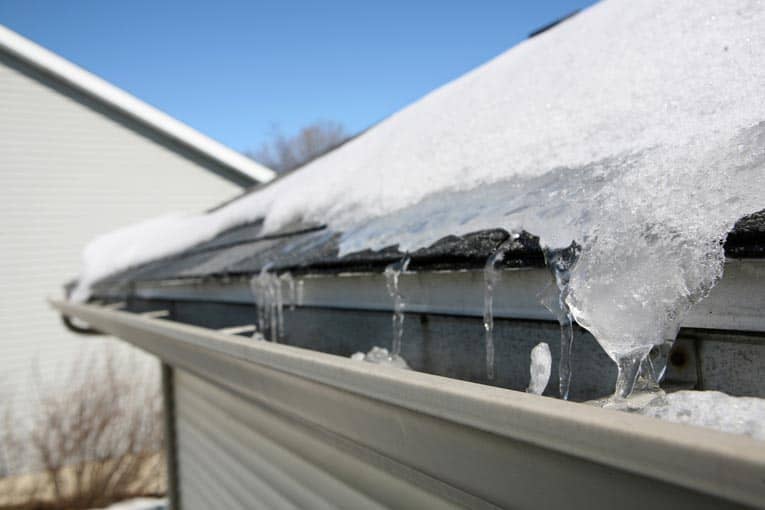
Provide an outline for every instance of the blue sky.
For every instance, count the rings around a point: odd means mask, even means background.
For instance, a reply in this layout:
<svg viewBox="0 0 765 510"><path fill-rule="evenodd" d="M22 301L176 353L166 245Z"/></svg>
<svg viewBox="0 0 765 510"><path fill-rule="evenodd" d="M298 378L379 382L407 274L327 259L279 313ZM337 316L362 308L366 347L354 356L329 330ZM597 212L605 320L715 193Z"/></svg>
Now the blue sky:
<svg viewBox="0 0 765 510"><path fill-rule="evenodd" d="M389 0L385 2L271 2L226 1L204 2L132 0L128 2L81 1L0 0L0 22L238 151L256 148L269 138L275 126L288 135L318 119L339 120L351 132L360 131L523 40L530 31L576 9L588 6L593 1L555 0L540 2L488 1L422 2Z"/></svg>

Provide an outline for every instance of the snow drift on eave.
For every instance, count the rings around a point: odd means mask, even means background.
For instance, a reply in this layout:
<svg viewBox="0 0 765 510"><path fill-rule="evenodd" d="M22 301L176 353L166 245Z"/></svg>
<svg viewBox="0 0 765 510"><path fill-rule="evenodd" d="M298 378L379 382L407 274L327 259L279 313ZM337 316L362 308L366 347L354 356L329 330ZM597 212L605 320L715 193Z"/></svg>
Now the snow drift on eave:
<svg viewBox="0 0 765 510"><path fill-rule="evenodd" d="M738 218L765 206L765 37L765 9L761 1L610 1L597 4L547 33L523 43L396 114L335 151L263 189L208 215L168 217L101 237L87 247L77 297L86 297L91 283L115 271L187 248L237 224L263 217L268 231L300 219L322 222L343 233L342 252L398 244L403 251L430 244L442 236L498 227L537 234L546 246L561 247L576 239L584 249L573 274L568 302L577 320L590 329L614 359L644 350L664 336L671 337L684 310L706 294L722 272L722 240Z"/></svg>

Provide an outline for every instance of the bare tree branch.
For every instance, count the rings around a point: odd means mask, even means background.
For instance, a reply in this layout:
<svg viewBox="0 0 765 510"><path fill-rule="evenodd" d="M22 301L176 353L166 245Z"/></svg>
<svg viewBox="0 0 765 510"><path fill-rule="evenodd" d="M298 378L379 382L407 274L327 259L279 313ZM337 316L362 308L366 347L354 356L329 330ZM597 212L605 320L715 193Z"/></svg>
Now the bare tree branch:
<svg viewBox="0 0 765 510"><path fill-rule="evenodd" d="M264 143L258 150L246 154L251 158L279 173L291 171L321 156L342 144L350 138L344 127L340 123L331 121L318 121L302 129L295 136L286 136L277 129L274 130L273 138L270 142Z"/></svg>

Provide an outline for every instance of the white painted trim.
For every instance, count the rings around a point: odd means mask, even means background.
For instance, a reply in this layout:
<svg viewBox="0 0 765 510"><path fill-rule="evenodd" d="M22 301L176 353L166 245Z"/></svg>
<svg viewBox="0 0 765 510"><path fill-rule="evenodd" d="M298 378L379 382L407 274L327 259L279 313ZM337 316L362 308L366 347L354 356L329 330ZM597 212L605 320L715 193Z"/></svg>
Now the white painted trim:
<svg viewBox="0 0 765 510"><path fill-rule="evenodd" d="M704 300L692 308L682 323L683 327L740 331L765 332L765 291L765 261L757 259L731 260L726 263L724 277ZM481 270L447 272L414 272L402 274L400 286L405 299L407 312L481 317L483 313L484 278ZM302 298L298 298L298 306L359 310L391 311L392 302L386 290L384 276L378 273L358 273L342 275L308 275L295 278L302 282ZM494 290L494 317L499 318L555 321L554 316L541 304L539 294L553 279L546 268L527 268L502 271L502 283ZM233 303L254 304L248 278L223 281L210 280L198 281L181 280L158 282L137 282L134 287L135 296L147 299L204 300ZM288 290L283 282L283 294L288 297ZM117 297L124 298L120 292Z"/></svg>
<svg viewBox="0 0 765 510"><path fill-rule="evenodd" d="M182 142L224 166L233 169L258 182L267 182L275 177L275 173L271 170L201 133L87 71L16 33L0 24L0 50L26 62L44 71L60 81L136 119L161 135Z"/></svg>

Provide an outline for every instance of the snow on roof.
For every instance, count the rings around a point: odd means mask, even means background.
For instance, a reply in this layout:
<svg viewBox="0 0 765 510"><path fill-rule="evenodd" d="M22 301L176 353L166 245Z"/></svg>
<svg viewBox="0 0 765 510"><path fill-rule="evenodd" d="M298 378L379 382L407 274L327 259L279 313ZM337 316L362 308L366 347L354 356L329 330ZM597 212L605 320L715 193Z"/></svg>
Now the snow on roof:
<svg viewBox="0 0 765 510"><path fill-rule="evenodd" d="M446 234L460 235L487 228L532 232L549 248L563 247L576 240L583 250L572 274L567 301L577 321L592 331L613 359L643 355L652 344L673 336L685 311L708 292L723 272L722 240L738 218L765 208L765 36L765 7L762 1L730 0L715 2L609 0L596 5L433 92L339 148L258 191L206 215L166 218L99 238L86 249L78 296L85 297L90 283L120 269L186 249L235 225L263 217L266 232L299 220L324 223L342 234L341 252L398 244L402 252L430 244Z"/></svg>
<svg viewBox="0 0 765 510"><path fill-rule="evenodd" d="M274 172L239 153L225 146L79 67L5 27L0 24L0 50L44 72L58 81L128 116L146 126L161 137L177 142L210 160L238 176L222 174L223 176L238 183L267 182L275 176Z"/></svg>

